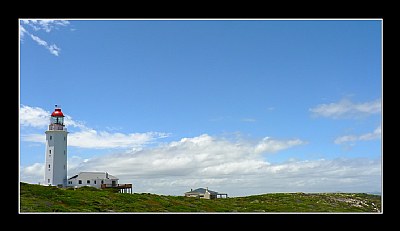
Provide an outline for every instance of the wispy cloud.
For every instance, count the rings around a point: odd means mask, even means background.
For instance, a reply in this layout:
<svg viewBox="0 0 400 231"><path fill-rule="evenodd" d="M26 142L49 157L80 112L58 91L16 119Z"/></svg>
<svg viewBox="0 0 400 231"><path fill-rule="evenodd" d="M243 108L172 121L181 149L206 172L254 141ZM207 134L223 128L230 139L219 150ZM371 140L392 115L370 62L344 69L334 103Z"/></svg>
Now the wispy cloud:
<svg viewBox="0 0 400 231"><path fill-rule="evenodd" d="M299 145L306 144L306 142L299 139L285 140L278 140L272 139L269 137L265 137L264 139L259 142L255 148L256 153L271 152L271 153L286 149L295 146Z"/></svg>
<svg viewBox="0 0 400 231"><path fill-rule="evenodd" d="M68 146L83 148L103 149L112 148L139 148L144 145L151 143L157 139L168 137L170 134L159 132L133 133L124 134L126 133L114 132L98 131L88 127L83 122L74 120L69 115L65 115L65 122L66 126L77 128L78 131L70 133L68 137ZM51 113L39 107L32 107L25 105L21 105L20 112L20 123L23 127L46 128L49 123L49 116ZM21 137L23 141L45 143L45 136L42 132L41 134L22 134Z"/></svg>
<svg viewBox="0 0 400 231"><path fill-rule="evenodd" d="M23 26L21 24L19 28L20 30L20 37L22 40L27 32Z"/></svg>
<svg viewBox="0 0 400 231"><path fill-rule="evenodd" d="M350 143L354 143L357 141L365 141L379 139L381 138L381 128L380 126L377 128L372 132L360 135L349 135L341 136L335 139L334 142L336 144Z"/></svg>
<svg viewBox="0 0 400 231"><path fill-rule="evenodd" d="M336 119L343 118L359 118L363 116L380 113L381 111L381 100L379 99L373 101L362 103L354 103L347 99L343 99L340 101L335 103L325 104L321 104L313 108L309 109L313 114L314 116L318 116L332 118Z"/></svg>
<svg viewBox="0 0 400 231"><path fill-rule="evenodd" d="M131 133L127 134L119 133L111 133L103 131L98 131L91 129L87 129L82 131L70 133L68 136L68 146L73 147L99 149L122 148L133 148L137 149L144 145L151 143L157 139L164 138L170 135L166 133L155 132L139 133ZM41 143L45 143L45 135L41 134L28 134L21 137L23 141L36 142Z"/></svg>
<svg viewBox="0 0 400 231"><path fill-rule="evenodd" d="M256 122L256 119L252 118L244 118L242 119L241 120L241 121L246 122L250 122L251 123Z"/></svg>
<svg viewBox="0 0 400 231"><path fill-rule="evenodd" d="M50 118L49 119L50 112L38 107L32 107L24 105L21 105L19 112L19 118L21 127L22 126L26 126L38 128L44 128L49 124Z"/></svg>
<svg viewBox="0 0 400 231"><path fill-rule="evenodd" d="M38 37L31 34L32 35L30 35L32 39L38 43L38 45L39 45L43 46L48 47L48 46L47 42L43 40Z"/></svg>
<svg viewBox="0 0 400 231"><path fill-rule="evenodd" d="M56 46L55 44L50 45L49 46L47 42L38 37L31 34L30 35L33 41L34 40L39 45L44 46L48 51L49 49L50 53L56 56L58 56L61 49Z"/></svg>
<svg viewBox="0 0 400 231"><path fill-rule="evenodd" d="M34 32L30 31L28 31L26 27L22 25L26 25L31 28L36 32L37 31L42 30L48 33L52 31L54 29L58 29L63 26L68 26L69 22L66 20L20 20L20 37L21 39L25 37L25 34L28 34L32 40L36 42L38 45L42 46L47 49L50 53L56 56L59 56L61 49L55 44L49 44L48 42L34 34Z"/></svg>
<svg viewBox="0 0 400 231"><path fill-rule="evenodd" d="M64 26L68 26L70 24L68 20L49 20L43 19L37 20L33 19L27 20L23 19L25 20L21 20L21 23L29 26L35 31L43 30L44 31L48 33L52 31L53 29L57 29Z"/></svg>

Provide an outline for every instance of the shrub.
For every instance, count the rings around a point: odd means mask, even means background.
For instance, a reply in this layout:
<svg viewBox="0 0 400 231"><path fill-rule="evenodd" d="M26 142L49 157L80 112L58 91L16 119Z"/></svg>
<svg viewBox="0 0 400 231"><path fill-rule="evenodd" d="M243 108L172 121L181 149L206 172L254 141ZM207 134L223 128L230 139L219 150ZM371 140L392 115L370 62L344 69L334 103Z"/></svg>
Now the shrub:
<svg viewBox="0 0 400 231"><path fill-rule="evenodd" d="M86 191L98 191L100 190L94 187L88 186L82 186L84 187L77 188L77 190Z"/></svg>

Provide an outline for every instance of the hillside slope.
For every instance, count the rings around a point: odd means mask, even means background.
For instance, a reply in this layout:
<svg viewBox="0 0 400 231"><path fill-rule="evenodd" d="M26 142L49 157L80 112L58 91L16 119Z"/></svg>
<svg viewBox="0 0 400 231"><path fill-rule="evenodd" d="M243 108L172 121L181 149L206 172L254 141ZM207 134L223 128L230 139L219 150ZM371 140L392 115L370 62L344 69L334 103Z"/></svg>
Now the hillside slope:
<svg viewBox="0 0 400 231"><path fill-rule="evenodd" d="M381 197L377 195L364 194L360 193L277 193L231 198L213 200L209 200L193 198L188 198L181 196L167 196L143 193L126 194L116 193L111 190L102 190L86 187L80 188L75 190L21 183L20 186L20 213L29 212L377 212L381 212Z"/></svg>

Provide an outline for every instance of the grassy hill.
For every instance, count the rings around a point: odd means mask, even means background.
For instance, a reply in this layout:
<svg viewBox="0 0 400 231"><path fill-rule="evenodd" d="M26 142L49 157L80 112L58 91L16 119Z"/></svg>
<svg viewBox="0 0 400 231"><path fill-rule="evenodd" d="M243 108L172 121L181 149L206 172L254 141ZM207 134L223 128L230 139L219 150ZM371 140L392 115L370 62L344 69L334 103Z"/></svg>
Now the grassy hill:
<svg viewBox="0 0 400 231"><path fill-rule="evenodd" d="M277 193L211 200L200 199L196 198L189 198L181 196L167 196L145 193L123 194L110 190L101 190L89 187L83 187L75 190L71 189L61 189L54 187L20 183L20 211L22 212L381 212L381 197L377 195L358 193Z"/></svg>

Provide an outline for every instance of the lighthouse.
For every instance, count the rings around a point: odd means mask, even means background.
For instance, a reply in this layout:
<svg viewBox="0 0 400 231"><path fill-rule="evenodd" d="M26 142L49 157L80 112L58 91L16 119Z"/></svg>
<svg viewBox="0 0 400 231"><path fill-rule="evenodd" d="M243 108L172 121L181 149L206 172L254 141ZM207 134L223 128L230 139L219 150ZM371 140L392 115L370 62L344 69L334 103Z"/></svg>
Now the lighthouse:
<svg viewBox="0 0 400 231"><path fill-rule="evenodd" d="M52 113L50 119L50 123L46 132L46 142L45 165L45 185L50 185L62 187L67 187L67 136L68 132L64 124L64 116L61 108L55 105L55 109Z"/></svg>

